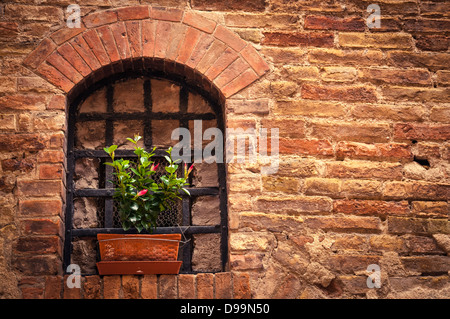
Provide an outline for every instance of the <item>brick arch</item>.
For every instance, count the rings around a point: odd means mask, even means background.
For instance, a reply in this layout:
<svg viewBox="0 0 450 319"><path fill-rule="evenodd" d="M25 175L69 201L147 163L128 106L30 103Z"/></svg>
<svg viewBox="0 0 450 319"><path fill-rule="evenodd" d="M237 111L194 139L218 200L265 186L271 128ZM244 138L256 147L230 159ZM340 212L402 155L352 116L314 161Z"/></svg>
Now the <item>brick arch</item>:
<svg viewBox="0 0 450 319"><path fill-rule="evenodd" d="M169 72L182 73L189 78L195 78L199 82L206 82L223 98L228 98L263 76L270 68L253 46L225 27L194 12L177 9L146 6L134 6L92 13L83 18L81 28L71 29L66 27L54 32L40 43L38 47L27 56L23 63L42 77L68 94L76 94L76 91L111 74L152 63Z"/></svg>

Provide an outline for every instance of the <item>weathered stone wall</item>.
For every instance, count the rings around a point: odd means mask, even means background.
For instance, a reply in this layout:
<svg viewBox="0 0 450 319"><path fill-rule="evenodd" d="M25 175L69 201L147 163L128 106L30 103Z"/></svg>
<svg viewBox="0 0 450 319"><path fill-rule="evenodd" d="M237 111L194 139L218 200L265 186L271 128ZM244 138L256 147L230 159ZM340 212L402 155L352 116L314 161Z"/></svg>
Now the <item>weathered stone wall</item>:
<svg viewBox="0 0 450 319"><path fill-rule="evenodd" d="M266 0L236 1L193 0L189 1L91 1L81 4L82 17L100 10L138 4L173 7L208 17L200 27L206 29L211 21L232 30L256 49L270 66L270 72L248 87L236 93L234 84L244 79L231 70L222 76L227 124L231 128L279 128L280 163L277 174L262 176L260 163L228 163L230 247L230 269L249 278L252 298L450 298L449 158L450 121L449 104L449 21L447 3L438 1L401 0L377 2L381 10L381 28L368 28L366 24L368 1L339 0L326 2ZM45 297L46 276L61 276L64 209L64 139L66 94L74 84L47 64L36 71L39 56L47 55L76 34L68 32L53 33L65 27L66 7L72 2L55 0L39 4L32 0L18 3L7 0L0 4L0 276L0 296L4 298ZM369 264L378 264L381 270L381 289L369 289L366 283ZM24 64L24 59L42 42L41 50ZM135 285L144 279L124 277L121 281ZM251 63L252 69L245 76L259 74L258 63ZM76 78L77 73L63 69L59 60L60 71ZM57 75L51 83L42 78ZM100 22L92 18L88 22L92 26ZM122 11L125 20L134 19ZM166 297L181 297L185 295L171 294ZM103 279L103 294L108 279ZM240 41L232 48L239 50ZM64 297L60 291L55 296Z"/></svg>

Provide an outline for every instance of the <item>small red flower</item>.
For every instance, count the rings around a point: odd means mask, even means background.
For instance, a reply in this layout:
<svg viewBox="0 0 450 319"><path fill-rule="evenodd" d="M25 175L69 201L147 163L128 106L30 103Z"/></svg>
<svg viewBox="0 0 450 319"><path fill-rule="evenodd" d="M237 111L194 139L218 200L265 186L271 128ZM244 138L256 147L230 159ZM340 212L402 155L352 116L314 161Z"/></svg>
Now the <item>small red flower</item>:
<svg viewBox="0 0 450 319"><path fill-rule="evenodd" d="M149 190L146 189L139 191L136 196L138 197L141 196L145 195L148 191Z"/></svg>
<svg viewBox="0 0 450 319"><path fill-rule="evenodd" d="M155 165L153 163L150 169L152 171L156 171L159 165L159 163Z"/></svg>

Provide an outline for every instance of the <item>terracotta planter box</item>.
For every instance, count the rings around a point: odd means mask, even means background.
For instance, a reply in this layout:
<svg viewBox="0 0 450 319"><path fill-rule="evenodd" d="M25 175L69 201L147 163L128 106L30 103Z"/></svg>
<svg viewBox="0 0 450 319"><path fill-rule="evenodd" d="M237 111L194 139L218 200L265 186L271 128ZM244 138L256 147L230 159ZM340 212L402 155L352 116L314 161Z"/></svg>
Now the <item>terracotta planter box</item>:
<svg viewBox="0 0 450 319"><path fill-rule="evenodd" d="M99 245L101 261L96 264L100 275L125 274L178 274L182 261L177 261L179 245L181 238L181 234L160 234L156 235L140 234L98 234L97 237Z"/></svg>

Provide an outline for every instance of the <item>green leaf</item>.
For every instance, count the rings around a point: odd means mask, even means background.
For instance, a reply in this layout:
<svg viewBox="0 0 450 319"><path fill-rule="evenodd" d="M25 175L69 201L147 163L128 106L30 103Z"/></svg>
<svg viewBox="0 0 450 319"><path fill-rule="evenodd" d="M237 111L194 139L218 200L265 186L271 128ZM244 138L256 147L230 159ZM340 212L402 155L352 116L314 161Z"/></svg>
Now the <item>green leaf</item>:
<svg viewBox="0 0 450 319"><path fill-rule="evenodd" d="M181 190L185 192L186 194L190 196L190 192L186 189L185 188L181 188Z"/></svg>
<svg viewBox="0 0 450 319"><path fill-rule="evenodd" d="M126 138L127 140L135 144L138 143L136 141L130 138Z"/></svg>
<svg viewBox="0 0 450 319"><path fill-rule="evenodd" d="M135 210L133 211L137 211L139 209L139 205L135 202L133 202L130 207L130 209Z"/></svg>
<svg viewBox="0 0 450 319"><path fill-rule="evenodd" d="M133 171L132 172L141 177L143 176L135 169L133 168L129 168Z"/></svg>

